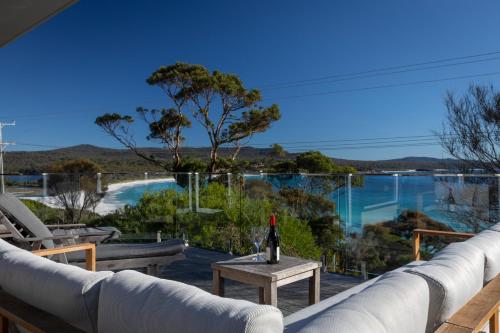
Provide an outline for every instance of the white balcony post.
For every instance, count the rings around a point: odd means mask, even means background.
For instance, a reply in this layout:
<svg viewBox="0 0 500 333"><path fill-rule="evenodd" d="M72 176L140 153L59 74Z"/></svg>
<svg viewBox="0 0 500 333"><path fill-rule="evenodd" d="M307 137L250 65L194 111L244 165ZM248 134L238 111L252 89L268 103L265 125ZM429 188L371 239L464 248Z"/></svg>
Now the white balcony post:
<svg viewBox="0 0 500 333"><path fill-rule="evenodd" d="M393 175L395 180L394 181L395 190L394 191L394 200L397 201L398 201L399 197L399 174L395 174Z"/></svg>
<svg viewBox="0 0 500 333"><path fill-rule="evenodd" d="M231 180L232 174L230 173L227 174L227 178L228 196L228 206L231 207L232 205L232 197Z"/></svg>
<svg viewBox="0 0 500 333"><path fill-rule="evenodd" d="M462 174L457 174L458 178L457 185L457 187L455 195L455 202L458 204L461 200L465 186L464 183L464 175Z"/></svg>
<svg viewBox="0 0 500 333"><path fill-rule="evenodd" d="M47 197L48 195L48 174L46 173L42 173L42 185L43 183L42 195L43 197Z"/></svg>
<svg viewBox="0 0 500 333"><path fill-rule="evenodd" d="M346 235L347 236L349 235L352 224L352 174L348 174L347 179L347 205L348 203L347 211L347 216Z"/></svg>
<svg viewBox="0 0 500 333"><path fill-rule="evenodd" d="M144 180L148 180L148 172L144 172Z"/></svg>
<svg viewBox="0 0 500 333"><path fill-rule="evenodd" d="M195 174L195 210L196 212L199 211L199 174L197 171Z"/></svg>
<svg viewBox="0 0 500 333"><path fill-rule="evenodd" d="M101 194L102 192L102 182L101 178L102 174L101 173L97 173L97 179L96 190L97 194Z"/></svg>
<svg viewBox="0 0 500 333"><path fill-rule="evenodd" d="M192 174L190 171L188 174L188 195L189 207L189 211L192 211Z"/></svg>

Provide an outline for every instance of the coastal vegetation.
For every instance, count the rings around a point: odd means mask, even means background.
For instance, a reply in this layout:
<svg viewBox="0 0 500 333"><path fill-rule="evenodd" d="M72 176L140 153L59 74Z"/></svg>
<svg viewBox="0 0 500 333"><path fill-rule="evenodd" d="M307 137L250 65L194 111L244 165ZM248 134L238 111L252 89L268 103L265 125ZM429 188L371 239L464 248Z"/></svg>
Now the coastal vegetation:
<svg viewBox="0 0 500 333"><path fill-rule="evenodd" d="M353 234L348 245L349 251L346 251L346 267L357 267L361 262L365 262L367 271L373 273L380 274L400 267L414 260L412 251L413 245L412 240L413 230L418 228L423 229L450 231L454 231L451 227L430 218L426 215L417 211L403 211L396 219L387 221L364 225L361 234ZM422 260L429 260L433 255L447 244L461 239L444 238L436 236L430 236L424 238L420 248Z"/></svg>

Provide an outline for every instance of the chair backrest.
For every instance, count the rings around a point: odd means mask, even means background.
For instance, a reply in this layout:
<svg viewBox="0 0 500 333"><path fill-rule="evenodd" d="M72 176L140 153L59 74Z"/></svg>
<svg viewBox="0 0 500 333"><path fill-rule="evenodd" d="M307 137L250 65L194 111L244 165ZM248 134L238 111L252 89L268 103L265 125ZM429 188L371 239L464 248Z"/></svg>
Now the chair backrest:
<svg viewBox="0 0 500 333"><path fill-rule="evenodd" d="M383 275L374 283L361 291L334 305L317 313L307 320L293 327L287 326L286 333L304 333L327 332L357 333L361 332L380 333L396 332L415 333L425 333L428 316L429 296L429 289L425 280L418 276L403 272L392 271Z"/></svg>
<svg viewBox="0 0 500 333"><path fill-rule="evenodd" d="M17 198L13 195L9 193L0 194L0 210L4 216L1 221L16 237L38 237L42 238L54 236L41 220L27 207ZM42 243L45 248L54 248L54 244L52 240L44 240ZM18 231L15 235L12 228Z"/></svg>
<svg viewBox="0 0 500 333"><path fill-rule="evenodd" d="M429 285L430 293L429 319L428 323L427 332L434 332L442 323L448 319L472 298L476 294L482 289L483 285L485 256L483 251L469 243L463 242L457 242L449 245L442 250L431 260L417 267L407 270L407 272L418 275L424 278Z"/></svg>
<svg viewBox="0 0 500 333"><path fill-rule="evenodd" d="M110 272L91 272L74 266L57 263L20 249L9 249L5 242L0 242L0 249L4 247L7 251L0 255L0 288L16 298L30 305L47 312L86 332L97 333L97 320L99 295L102 281L114 274Z"/></svg>
<svg viewBox="0 0 500 333"><path fill-rule="evenodd" d="M202 332L209 333L230 332L253 333L283 333L283 320L281 312L277 308L266 305L260 305L245 301L219 297L192 286L178 282L151 277L138 272L125 270L115 274L111 277L103 281L99 298L98 329L99 333L106 333L119 332L123 333L142 332L176 332L191 333Z"/></svg>

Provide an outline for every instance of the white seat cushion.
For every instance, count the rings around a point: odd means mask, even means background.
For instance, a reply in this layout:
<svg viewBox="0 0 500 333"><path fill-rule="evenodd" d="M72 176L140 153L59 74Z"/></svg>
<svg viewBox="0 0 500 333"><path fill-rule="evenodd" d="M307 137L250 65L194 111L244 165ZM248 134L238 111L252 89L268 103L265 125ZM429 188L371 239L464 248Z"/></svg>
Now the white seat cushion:
<svg viewBox="0 0 500 333"><path fill-rule="evenodd" d="M466 243L470 244L478 248L484 252L485 256L485 263L484 280L484 284L490 281L497 276L500 272L500 232L490 230L486 230L467 240Z"/></svg>
<svg viewBox="0 0 500 333"><path fill-rule="evenodd" d="M411 269L406 271L424 277L429 285L430 295L429 320L427 332L432 332L442 323L449 318L472 298L475 294L481 290L483 286L484 268L485 257L483 252L475 246L462 242L451 244L438 253L433 259L420 266Z"/></svg>
<svg viewBox="0 0 500 333"><path fill-rule="evenodd" d="M103 282L99 303L98 329L100 333L154 332L205 333L281 333L283 329L283 320L281 312L275 307L215 296L198 288L178 282L148 276L135 271L121 271Z"/></svg>
<svg viewBox="0 0 500 333"><path fill-rule="evenodd" d="M429 302L429 293L428 286L425 280L419 276L402 272L390 272L385 274L377 281L360 292L350 297L321 313L296 332L301 333L322 333L326 332L345 333L357 333L361 332L380 333L424 333L426 328Z"/></svg>
<svg viewBox="0 0 500 333"><path fill-rule="evenodd" d="M62 264L34 255L27 251L22 250L3 253L0 263L0 287L8 293L21 300L33 306L50 313L72 325L87 332L97 332L97 311L100 287L100 282L105 278L111 276L113 272L91 272L74 266Z"/></svg>
<svg viewBox="0 0 500 333"><path fill-rule="evenodd" d="M326 299L325 299L318 303L304 308L284 318L285 328L285 332L295 332L304 327L318 315L351 296L360 292L373 284L383 276L378 276L378 277L371 279L346 290ZM426 261L414 261L393 271L395 272L399 271L401 272L413 267L423 264Z"/></svg>

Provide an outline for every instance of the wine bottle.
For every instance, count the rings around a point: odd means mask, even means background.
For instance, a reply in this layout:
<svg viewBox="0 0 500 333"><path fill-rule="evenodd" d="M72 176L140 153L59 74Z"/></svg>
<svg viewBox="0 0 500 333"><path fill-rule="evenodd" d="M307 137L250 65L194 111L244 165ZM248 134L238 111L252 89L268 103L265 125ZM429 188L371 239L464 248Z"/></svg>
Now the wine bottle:
<svg viewBox="0 0 500 333"><path fill-rule="evenodd" d="M279 236L276 227L276 219L275 215L270 215L270 224L269 233L267 238L266 253L266 260L268 264L278 264L280 256L279 240Z"/></svg>

